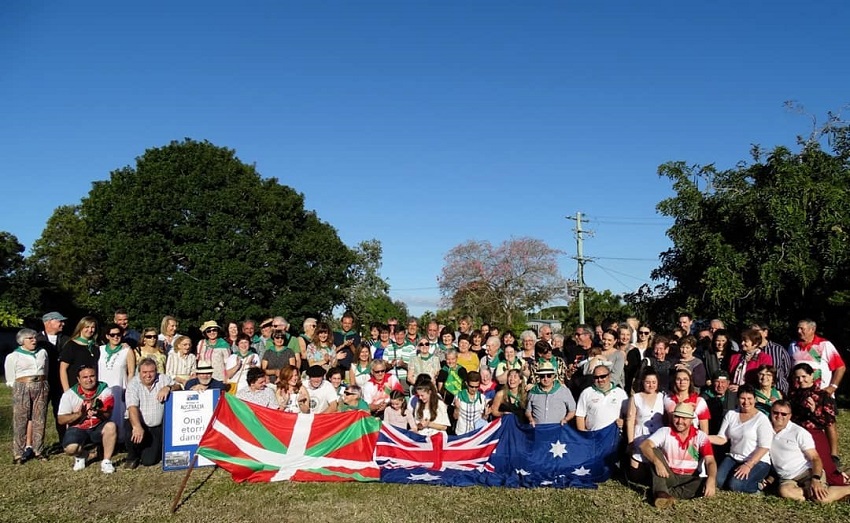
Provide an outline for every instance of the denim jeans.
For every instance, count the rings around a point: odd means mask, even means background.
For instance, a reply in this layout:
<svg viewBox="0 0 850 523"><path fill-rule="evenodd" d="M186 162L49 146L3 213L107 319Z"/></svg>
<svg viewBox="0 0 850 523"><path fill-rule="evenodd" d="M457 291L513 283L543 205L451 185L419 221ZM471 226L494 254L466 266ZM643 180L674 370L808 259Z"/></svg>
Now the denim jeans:
<svg viewBox="0 0 850 523"><path fill-rule="evenodd" d="M734 470L743 463L735 460L731 457L727 455L719 465L717 473L717 483L718 487L730 490L735 492L752 493L758 492L758 486L761 481L765 479L770 470L770 465L760 461L750 470L747 479L739 479L734 476Z"/></svg>

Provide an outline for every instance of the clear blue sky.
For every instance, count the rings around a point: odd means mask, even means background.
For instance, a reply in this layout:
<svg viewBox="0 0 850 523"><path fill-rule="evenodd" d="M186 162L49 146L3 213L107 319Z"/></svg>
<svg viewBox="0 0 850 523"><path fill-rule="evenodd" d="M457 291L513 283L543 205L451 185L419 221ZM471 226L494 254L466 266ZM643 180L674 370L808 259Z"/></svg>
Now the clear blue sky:
<svg viewBox="0 0 850 523"><path fill-rule="evenodd" d="M575 277L575 242L567 215L585 212L595 233L585 244L585 255L598 259L587 267L586 282L594 288L628 293L647 281L660 253L670 246L664 233L669 222L655 215L655 203L670 194L670 185L656 175L657 165L674 159L728 168L747 158L751 143L793 145L795 135L810 131L810 120L782 109L783 100L796 99L818 117L849 102L850 71L841 60L847 49L848 2L613 2L294 2L132 2L11 2L0 5L0 105L0 177L5 188L0 223L29 249L57 205L78 203L95 181L107 179L111 170L130 164L147 149L188 137L235 149L239 158L305 194L306 206L335 227L347 245L378 237L385 248L382 275L390 281L393 298L404 300L415 314L438 307L437 279L447 250L471 238L498 243L512 237L535 236L566 252L560 261L565 277Z"/></svg>

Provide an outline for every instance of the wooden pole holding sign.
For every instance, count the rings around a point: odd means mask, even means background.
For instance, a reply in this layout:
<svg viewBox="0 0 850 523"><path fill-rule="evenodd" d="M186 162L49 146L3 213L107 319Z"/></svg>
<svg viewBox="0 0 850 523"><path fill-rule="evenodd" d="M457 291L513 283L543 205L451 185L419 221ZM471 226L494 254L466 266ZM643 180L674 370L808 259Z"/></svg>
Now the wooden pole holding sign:
<svg viewBox="0 0 850 523"><path fill-rule="evenodd" d="M177 494L174 499L171 506L171 513L174 514L175 513L187 484L191 473L196 463L198 458L197 454L194 454L179 489Z"/></svg>

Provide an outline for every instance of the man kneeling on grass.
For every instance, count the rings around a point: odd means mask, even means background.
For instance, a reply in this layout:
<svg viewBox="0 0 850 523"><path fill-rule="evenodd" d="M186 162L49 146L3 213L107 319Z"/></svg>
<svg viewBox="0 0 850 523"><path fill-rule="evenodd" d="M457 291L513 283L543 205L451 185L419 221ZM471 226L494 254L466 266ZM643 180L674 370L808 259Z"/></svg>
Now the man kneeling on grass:
<svg viewBox="0 0 850 523"><path fill-rule="evenodd" d="M850 497L850 486L828 486L823 476L823 465L815 447L814 439L808 431L790 420L792 410L791 405L787 400L778 400L772 404L770 418L775 433L770 450L772 463L780 481L778 493L781 497L801 501L810 500L823 503L831 502Z"/></svg>
<svg viewBox="0 0 850 523"><path fill-rule="evenodd" d="M111 461L117 438L116 424L110 421L114 403L111 390L105 383L97 381L97 370L88 364L82 364L77 372L77 383L62 394L57 413L57 423L68 427L62 441L65 453L75 457L73 471L82 471L86 466L86 455L85 445L89 443L103 444L103 460L101 464L101 471L106 474L114 473L114 467Z"/></svg>
<svg viewBox="0 0 850 523"><path fill-rule="evenodd" d="M655 432L639 446L643 455L651 465L652 485L655 506L659 508L671 507L677 499L691 499L697 497L702 489L706 498L715 495L717 467L711 444L707 435L696 428L693 424L695 413L694 405L690 403L679 403L673 412L672 427L664 427ZM699 474L699 459L704 461L708 477L702 479Z"/></svg>

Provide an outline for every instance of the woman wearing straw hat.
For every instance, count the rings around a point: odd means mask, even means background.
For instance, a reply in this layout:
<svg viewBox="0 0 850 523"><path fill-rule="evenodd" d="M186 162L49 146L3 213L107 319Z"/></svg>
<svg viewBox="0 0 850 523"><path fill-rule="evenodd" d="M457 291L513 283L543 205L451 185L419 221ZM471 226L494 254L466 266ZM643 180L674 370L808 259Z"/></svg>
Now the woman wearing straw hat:
<svg viewBox="0 0 850 523"><path fill-rule="evenodd" d="M221 338L221 328L216 322L211 320L204 323L201 328L204 338L197 344L197 357L198 361L206 361L210 362L213 368L213 378L223 382L225 381L225 375L226 361L230 354L230 349L229 345L225 340Z"/></svg>

